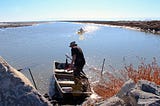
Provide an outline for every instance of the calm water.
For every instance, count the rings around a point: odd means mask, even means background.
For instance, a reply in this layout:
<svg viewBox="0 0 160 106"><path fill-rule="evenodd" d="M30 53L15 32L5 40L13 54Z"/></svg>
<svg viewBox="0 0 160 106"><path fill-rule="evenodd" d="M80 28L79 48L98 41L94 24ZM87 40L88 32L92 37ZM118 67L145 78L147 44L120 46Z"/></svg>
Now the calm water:
<svg viewBox="0 0 160 106"><path fill-rule="evenodd" d="M34 26L15 28L0 29L0 55L10 64L15 68L19 69L29 67L34 75L36 83L37 83L38 89L41 93L46 93L48 88L49 80L52 75L53 61L61 61L61 62L65 61L65 55L66 53L70 54L69 42L76 41L81 48L83 49L86 60L89 67L95 67L101 69L103 59L106 59L104 70L111 70L110 65L116 69L123 69L125 63L132 63L136 65L140 63L140 58L142 57L146 59L145 62L151 62L153 57L157 57L157 61L160 57L160 36L128 29L98 25L90 24L63 23L50 23L46 24L42 24ZM87 31L82 35L76 34L77 30L81 28L82 27ZM85 68L86 73L91 77L93 77L93 70L87 70L88 65ZM23 73L31 80L29 72L24 70ZM125 56L125 62L122 60Z"/></svg>

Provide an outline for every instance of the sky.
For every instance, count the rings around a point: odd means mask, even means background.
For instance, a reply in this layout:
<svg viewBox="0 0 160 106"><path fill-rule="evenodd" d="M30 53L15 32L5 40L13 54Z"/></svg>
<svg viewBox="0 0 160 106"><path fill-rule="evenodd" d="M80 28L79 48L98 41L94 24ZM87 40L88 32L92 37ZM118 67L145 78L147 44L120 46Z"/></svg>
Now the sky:
<svg viewBox="0 0 160 106"><path fill-rule="evenodd" d="M160 0L0 0L0 22L21 21L46 21L67 20L104 20L102 21L109 20L155 20L160 20Z"/></svg>

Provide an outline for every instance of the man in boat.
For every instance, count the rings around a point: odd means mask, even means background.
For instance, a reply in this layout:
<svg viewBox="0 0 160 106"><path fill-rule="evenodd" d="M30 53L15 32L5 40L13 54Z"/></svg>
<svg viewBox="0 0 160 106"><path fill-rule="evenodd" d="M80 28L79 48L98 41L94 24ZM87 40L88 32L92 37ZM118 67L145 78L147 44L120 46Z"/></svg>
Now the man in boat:
<svg viewBox="0 0 160 106"><path fill-rule="evenodd" d="M77 33L80 35L81 35L86 31L82 28L80 28Z"/></svg>
<svg viewBox="0 0 160 106"><path fill-rule="evenodd" d="M81 75L85 75L84 71L83 73L83 68L85 64L85 60L82 49L79 47L77 45L75 41L71 42L69 47L71 47L71 53L72 57L71 66L74 70L74 76L76 77L80 77Z"/></svg>

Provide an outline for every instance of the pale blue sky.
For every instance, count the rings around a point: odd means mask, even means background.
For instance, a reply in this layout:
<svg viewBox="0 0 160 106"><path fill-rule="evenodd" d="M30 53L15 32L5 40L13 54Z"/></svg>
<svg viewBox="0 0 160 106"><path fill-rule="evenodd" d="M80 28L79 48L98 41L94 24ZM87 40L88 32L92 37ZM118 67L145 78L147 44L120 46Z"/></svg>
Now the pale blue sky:
<svg viewBox="0 0 160 106"><path fill-rule="evenodd" d="M0 0L0 22L7 21L33 21L62 20L121 20L126 19L131 20L148 19L146 20L153 19L159 19L160 21L160 0Z"/></svg>

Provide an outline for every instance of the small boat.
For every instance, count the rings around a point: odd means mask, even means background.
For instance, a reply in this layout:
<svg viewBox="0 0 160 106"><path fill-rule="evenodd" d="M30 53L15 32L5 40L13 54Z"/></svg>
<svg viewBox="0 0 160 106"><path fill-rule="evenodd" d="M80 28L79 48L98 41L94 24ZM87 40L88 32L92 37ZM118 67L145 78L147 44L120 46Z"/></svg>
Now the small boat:
<svg viewBox="0 0 160 106"><path fill-rule="evenodd" d="M87 97L91 95L92 94L90 86L90 84L87 77L83 75L84 76L82 76L77 79L78 78L74 78L73 71L74 70L69 70L69 72L66 68L66 63L64 63L54 62L55 68L53 74L54 74L55 84L55 89L56 87L55 91L57 95L56 99L57 98L58 98L57 100L63 104L67 104L67 103L71 104L75 104L83 102L86 98Z"/></svg>
<svg viewBox="0 0 160 106"><path fill-rule="evenodd" d="M82 28L80 28L77 32L77 34L81 35L85 33L85 30Z"/></svg>

